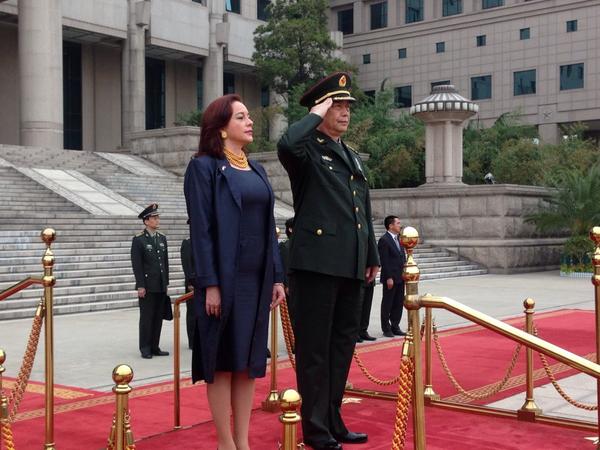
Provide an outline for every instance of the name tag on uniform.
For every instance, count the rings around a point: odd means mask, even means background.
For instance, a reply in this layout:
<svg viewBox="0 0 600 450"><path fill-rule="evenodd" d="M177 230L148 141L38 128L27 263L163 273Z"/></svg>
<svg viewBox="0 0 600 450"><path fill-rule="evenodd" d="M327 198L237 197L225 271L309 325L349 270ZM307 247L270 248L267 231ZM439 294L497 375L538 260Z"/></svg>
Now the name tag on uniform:
<svg viewBox="0 0 600 450"><path fill-rule="evenodd" d="M332 158L326 155L322 155L322 159L326 161L331 162L332 160Z"/></svg>
<svg viewBox="0 0 600 450"><path fill-rule="evenodd" d="M164 243L160 242L159 245L162 247L164 247Z"/></svg>
<svg viewBox="0 0 600 450"><path fill-rule="evenodd" d="M150 244L146 244L146 248L149 250L152 250L153 248L154 247Z"/></svg>

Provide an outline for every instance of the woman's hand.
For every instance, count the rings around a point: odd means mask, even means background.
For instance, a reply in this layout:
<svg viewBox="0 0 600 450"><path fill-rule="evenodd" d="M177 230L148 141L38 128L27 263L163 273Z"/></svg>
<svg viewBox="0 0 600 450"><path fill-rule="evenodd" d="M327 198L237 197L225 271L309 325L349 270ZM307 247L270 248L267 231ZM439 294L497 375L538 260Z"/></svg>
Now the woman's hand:
<svg viewBox="0 0 600 450"><path fill-rule="evenodd" d="M221 313L221 299L220 290L218 286L211 286L206 288L206 312L209 316L213 315L218 318Z"/></svg>
<svg viewBox="0 0 600 450"><path fill-rule="evenodd" d="M273 286L272 297L272 301L270 305L271 309L273 309L278 306L281 302L285 300L285 293L284 288L282 283L275 283Z"/></svg>

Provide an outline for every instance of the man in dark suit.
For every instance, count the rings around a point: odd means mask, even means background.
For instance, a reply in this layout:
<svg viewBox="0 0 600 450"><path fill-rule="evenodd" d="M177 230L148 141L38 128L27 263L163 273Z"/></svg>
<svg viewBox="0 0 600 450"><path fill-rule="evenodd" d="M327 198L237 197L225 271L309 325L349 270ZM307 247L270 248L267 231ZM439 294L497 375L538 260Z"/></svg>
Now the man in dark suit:
<svg viewBox="0 0 600 450"><path fill-rule="evenodd" d="M194 291L193 281L195 277L194 263L193 258L190 238L187 238L182 241L180 249L180 256L184 273L185 282L185 291L186 293ZM193 340L195 327L195 319L194 314L193 299L191 299L186 302L186 325L188 341L188 346L191 350L193 344Z"/></svg>
<svg viewBox="0 0 600 450"><path fill-rule="evenodd" d="M289 281L287 272L289 267L289 254L290 240L293 229L293 217L287 219L285 223L285 232L287 239L280 242L278 246L281 258L284 278L283 279L284 288L286 295L286 300L291 323L293 329L295 326L295 314L293 305L289 293Z"/></svg>
<svg viewBox="0 0 600 450"><path fill-rule="evenodd" d="M155 356L165 356L170 353L160 350L159 343L163 317L168 300L167 293L167 287L169 283L169 273L167 241L165 235L159 232L160 220L157 203L150 205L137 216L142 219L146 228L132 239L131 260L135 278L140 310L139 331L139 348L143 358L149 359Z"/></svg>
<svg viewBox="0 0 600 450"><path fill-rule="evenodd" d="M348 127L350 118L350 102L354 101L350 91L351 80L349 73L337 72L320 81L305 93L299 102L311 111L299 121L291 125L278 144L278 155L290 178L295 212L294 230L290 240L289 271L290 292L296 315L296 348L298 389L302 397L302 422L304 442L318 450L338 450L342 448L341 443L361 443L367 441L367 434L348 431L343 421L340 410L347 377L358 334L362 300L362 286L365 280L371 281L377 273L379 262L372 225L368 184L359 155L340 139Z"/></svg>
<svg viewBox="0 0 600 450"><path fill-rule="evenodd" d="M401 336L406 335L399 326L403 311L404 291L404 282L402 278L403 267L406 261L406 255L404 250L399 241L399 236L401 229L400 219L395 216L388 216L383 220L387 231L378 241L378 248L381 261L381 270L380 279L383 289L383 294L381 306L381 325L384 336L388 337Z"/></svg>

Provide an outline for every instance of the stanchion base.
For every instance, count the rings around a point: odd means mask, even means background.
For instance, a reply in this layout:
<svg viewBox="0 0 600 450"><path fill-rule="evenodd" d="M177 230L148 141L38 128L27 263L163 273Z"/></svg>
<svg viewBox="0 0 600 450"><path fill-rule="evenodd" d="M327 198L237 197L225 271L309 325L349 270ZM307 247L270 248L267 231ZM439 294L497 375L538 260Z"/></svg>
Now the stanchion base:
<svg viewBox="0 0 600 450"><path fill-rule="evenodd" d="M45 444L44 447L45 450L56 450L55 445L55 443L47 443L49 444Z"/></svg>
<svg viewBox="0 0 600 450"><path fill-rule="evenodd" d="M527 402L522 408L517 411L517 416L518 420L526 421L531 422L536 422L536 417L542 413L542 410L536 406L534 402Z"/></svg>
<svg viewBox="0 0 600 450"><path fill-rule="evenodd" d="M269 412L279 412L281 408L280 407L280 402L279 395L277 391L271 391L268 396L261 404L261 410Z"/></svg>
<svg viewBox="0 0 600 450"><path fill-rule="evenodd" d="M432 400L439 400L440 398L441 397L437 394L435 392L431 386L425 386L424 392L423 396L424 394L425 399Z"/></svg>

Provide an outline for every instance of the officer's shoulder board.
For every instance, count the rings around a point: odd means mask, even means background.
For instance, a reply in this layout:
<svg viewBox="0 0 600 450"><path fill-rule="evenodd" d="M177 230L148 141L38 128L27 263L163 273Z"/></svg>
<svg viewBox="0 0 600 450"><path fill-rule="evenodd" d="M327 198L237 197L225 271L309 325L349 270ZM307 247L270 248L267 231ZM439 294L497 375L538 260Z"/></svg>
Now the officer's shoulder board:
<svg viewBox="0 0 600 450"><path fill-rule="evenodd" d="M161 231L156 231L156 232L159 236L166 237L166 236L165 234L160 232Z"/></svg>
<svg viewBox="0 0 600 450"><path fill-rule="evenodd" d="M144 231L142 231L138 233L134 236L136 237L139 237L144 235Z"/></svg>
<svg viewBox="0 0 600 450"><path fill-rule="evenodd" d="M323 144L327 141L323 138L317 137L316 139L319 144Z"/></svg>
<svg viewBox="0 0 600 450"><path fill-rule="evenodd" d="M356 154L359 155L359 152L349 145L347 144L345 144L347 148Z"/></svg>

